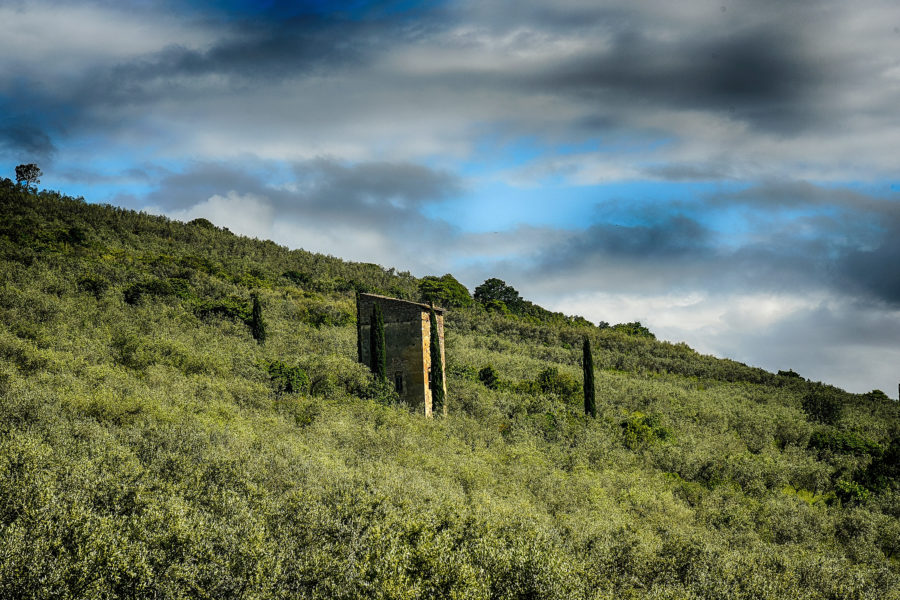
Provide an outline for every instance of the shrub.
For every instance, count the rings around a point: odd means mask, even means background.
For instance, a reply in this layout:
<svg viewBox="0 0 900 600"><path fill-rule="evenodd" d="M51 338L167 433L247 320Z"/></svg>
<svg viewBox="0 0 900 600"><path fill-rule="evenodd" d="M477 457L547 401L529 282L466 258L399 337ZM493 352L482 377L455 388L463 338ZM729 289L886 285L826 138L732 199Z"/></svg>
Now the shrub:
<svg viewBox="0 0 900 600"><path fill-rule="evenodd" d="M843 407L842 404L843 399L840 391L829 386L818 385L810 389L804 397L802 401L802 407L808 418L814 421L829 425L833 425L840 419Z"/></svg>
<svg viewBox="0 0 900 600"><path fill-rule="evenodd" d="M106 279L99 275L93 274L86 274L78 279L76 283L78 291L92 294L99 299L109 286L109 283Z"/></svg>
<svg viewBox="0 0 900 600"><path fill-rule="evenodd" d="M248 323L251 317L250 311L248 309L245 300L235 296L230 296L220 299L195 301L193 308L196 315L202 318L213 316L223 317L242 322Z"/></svg>
<svg viewBox="0 0 900 600"><path fill-rule="evenodd" d="M795 372L791 369L787 370L789 371L780 370L777 372L777 376L792 379L798 379L803 380L802 376Z"/></svg>
<svg viewBox="0 0 900 600"><path fill-rule="evenodd" d="M638 321L634 322L613 325L611 329L631 336L655 339L655 335Z"/></svg>
<svg viewBox="0 0 900 600"><path fill-rule="evenodd" d="M131 305L135 305L145 296L167 297L176 295L176 288L169 281L161 279L152 279L136 283L129 286L125 289L123 294L125 302Z"/></svg>
<svg viewBox="0 0 900 600"><path fill-rule="evenodd" d="M843 504L852 503L861 503L867 500L870 495L870 491L862 485L853 481L843 480L839 480L835 486L835 493L837 497Z"/></svg>
<svg viewBox="0 0 900 600"><path fill-rule="evenodd" d="M213 223L208 220L204 218L196 218L187 223L187 225L204 229L211 230L217 230L217 227Z"/></svg>
<svg viewBox="0 0 900 600"><path fill-rule="evenodd" d="M267 365L267 371L274 387L277 393L285 393L289 394L304 393L309 390L310 380L305 370L297 366L291 367L281 361L273 361Z"/></svg>
<svg viewBox="0 0 900 600"><path fill-rule="evenodd" d="M498 374L492 365L487 365L478 372L478 378L487 388L496 390L500 385L500 379Z"/></svg>
<svg viewBox="0 0 900 600"><path fill-rule="evenodd" d="M557 367L549 367L541 372L538 376L536 382L541 392L548 394L553 394L564 400L571 400L576 397L581 387L579 383L569 374L560 372Z"/></svg>
<svg viewBox="0 0 900 600"><path fill-rule="evenodd" d="M670 440L672 436L671 430L661 425L661 418L657 415L647 415L636 410L626 419L620 423L624 436L625 445L632 450L639 448L653 442Z"/></svg>
<svg viewBox="0 0 900 600"><path fill-rule="evenodd" d="M859 456L871 455L880 456L884 449L878 444L862 437L852 432L845 432L830 428L824 428L814 432L810 438L808 445L810 449L821 450L828 450L834 453L843 454L851 454Z"/></svg>
<svg viewBox="0 0 900 600"><path fill-rule="evenodd" d="M283 273L282 276L297 285L304 288L308 287L312 283L313 279L309 273L302 272L294 270L290 270Z"/></svg>

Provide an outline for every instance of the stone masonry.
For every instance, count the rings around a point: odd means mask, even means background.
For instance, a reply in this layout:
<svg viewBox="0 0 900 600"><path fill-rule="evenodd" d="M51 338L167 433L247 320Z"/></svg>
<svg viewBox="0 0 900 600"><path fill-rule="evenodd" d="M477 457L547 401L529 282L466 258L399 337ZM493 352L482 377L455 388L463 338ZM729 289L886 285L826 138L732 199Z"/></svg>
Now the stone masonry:
<svg viewBox="0 0 900 600"><path fill-rule="evenodd" d="M374 303L380 304L384 319L387 378L395 387L402 401L428 417L432 417L431 362L430 344L431 338L430 305L371 294L359 294L357 308L358 357L360 362L366 365L371 365L370 334ZM436 317L444 377L440 384L444 389L446 399L446 375L443 326L444 310L434 306ZM447 410L445 401L443 409L445 415Z"/></svg>

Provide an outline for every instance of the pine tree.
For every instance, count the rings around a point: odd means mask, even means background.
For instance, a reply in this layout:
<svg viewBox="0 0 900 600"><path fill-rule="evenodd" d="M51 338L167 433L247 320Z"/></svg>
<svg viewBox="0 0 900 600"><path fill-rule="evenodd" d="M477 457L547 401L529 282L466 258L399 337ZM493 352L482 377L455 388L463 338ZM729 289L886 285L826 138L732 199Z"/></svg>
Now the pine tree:
<svg viewBox="0 0 900 600"><path fill-rule="evenodd" d="M387 376L386 369L386 358L385 339L383 315L381 307L377 302L373 304L373 311L370 329L370 346L371 368L376 377L380 381L386 381Z"/></svg>
<svg viewBox="0 0 900 600"><path fill-rule="evenodd" d="M444 378L443 371L443 365L440 344L440 339L436 315L432 305L430 313L430 327L431 331L430 340L431 376L432 402L432 414L443 414L444 404L445 399L443 382Z"/></svg>
<svg viewBox="0 0 900 600"><path fill-rule="evenodd" d="M251 298L253 302L250 323L251 333L254 339L261 345L266 339L266 324L262 316L261 306L258 295L254 293Z"/></svg>
<svg viewBox="0 0 900 600"><path fill-rule="evenodd" d="M594 382L593 362L591 348L589 338L585 335L583 343L583 370L584 374L583 381L583 385L585 409L585 413L592 417L596 417L595 389Z"/></svg>

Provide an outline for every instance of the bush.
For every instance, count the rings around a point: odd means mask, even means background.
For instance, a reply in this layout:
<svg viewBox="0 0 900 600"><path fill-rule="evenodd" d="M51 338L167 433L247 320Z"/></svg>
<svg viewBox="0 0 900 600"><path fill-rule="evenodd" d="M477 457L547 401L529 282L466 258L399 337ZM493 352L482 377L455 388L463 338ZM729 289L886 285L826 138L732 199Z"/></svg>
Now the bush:
<svg viewBox="0 0 900 600"><path fill-rule="evenodd" d="M487 365L478 372L478 378L484 385L490 389L496 390L500 385L500 379L498 374L492 365Z"/></svg>
<svg viewBox="0 0 900 600"><path fill-rule="evenodd" d="M633 450L637 449L651 443L659 441L666 441L672 438L672 434L671 430L661 425L661 418L657 415L647 415L638 411L636 411L620 423L623 432L625 445L629 448Z"/></svg>
<svg viewBox="0 0 900 600"><path fill-rule="evenodd" d="M807 392L802 401L802 407L808 418L814 421L829 425L834 425L841 417L843 406L843 395L841 391L829 386L817 385Z"/></svg>
<svg viewBox="0 0 900 600"><path fill-rule="evenodd" d="M176 289L170 281L159 279L152 279L145 281L133 284L127 287L124 291L124 298L125 302L131 305L135 305L145 296L167 297L176 295Z"/></svg>
<svg viewBox="0 0 900 600"><path fill-rule="evenodd" d="M641 322L633 322L613 325L611 329L631 336L655 339L655 335L647 328L640 323Z"/></svg>
<svg viewBox="0 0 900 600"><path fill-rule="evenodd" d="M193 306L193 310L197 316L203 318L213 316L223 317L234 320L249 323L252 316L245 300L236 296L229 296L221 299L196 301Z"/></svg>
<svg viewBox="0 0 900 600"><path fill-rule="evenodd" d="M310 383L310 379L306 372L298 366L291 367L281 361L273 361L267 365L267 371L275 389L276 393L284 393L291 394L304 393L309 390Z"/></svg>
<svg viewBox="0 0 900 600"><path fill-rule="evenodd" d="M553 394L564 400L571 400L576 399L581 387L578 381L569 374L560 372L557 367L549 367L541 372L538 376L536 381L540 391L546 394Z"/></svg>
<svg viewBox="0 0 900 600"><path fill-rule="evenodd" d="M884 449L878 444L851 432L845 432L830 428L823 428L813 433L809 441L809 448L817 450L828 450L834 453L862 456L870 455L875 456L880 456Z"/></svg>
<svg viewBox="0 0 900 600"><path fill-rule="evenodd" d="M109 286L109 283L106 279L99 275L93 274L86 274L77 280L76 285L79 292L89 293L98 298L104 293Z"/></svg>

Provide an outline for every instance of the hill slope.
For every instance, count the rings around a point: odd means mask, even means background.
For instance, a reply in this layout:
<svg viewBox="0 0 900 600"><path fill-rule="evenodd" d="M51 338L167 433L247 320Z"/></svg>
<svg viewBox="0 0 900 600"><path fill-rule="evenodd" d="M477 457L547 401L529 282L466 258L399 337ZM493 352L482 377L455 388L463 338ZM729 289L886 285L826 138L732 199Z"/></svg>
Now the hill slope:
<svg viewBox="0 0 900 600"><path fill-rule="evenodd" d="M612 328L602 329L531 308L519 317L475 306L451 310L447 318L449 417L430 421L408 412L356 362L353 292L358 289L417 299L419 281L409 274L286 248L233 235L203 220L186 224L43 192L29 194L5 179L0 182L0 598L900 598L900 506L898 404L876 393L856 396L788 374L776 375ZM582 335L594 343L599 418L584 417L580 395ZM255 342L247 325L251 292L258 292L269 331L265 344Z"/></svg>

